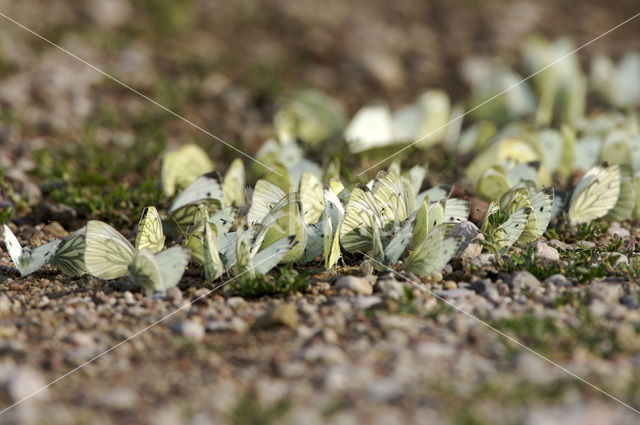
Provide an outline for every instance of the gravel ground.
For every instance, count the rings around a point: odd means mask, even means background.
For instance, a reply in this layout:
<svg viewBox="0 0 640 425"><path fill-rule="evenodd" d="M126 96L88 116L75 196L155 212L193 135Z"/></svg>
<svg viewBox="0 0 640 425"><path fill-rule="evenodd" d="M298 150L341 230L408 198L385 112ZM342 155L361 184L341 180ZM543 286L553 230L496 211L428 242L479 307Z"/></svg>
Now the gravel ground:
<svg viewBox="0 0 640 425"><path fill-rule="evenodd" d="M372 275L366 262L360 267L340 267L332 273L310 267L308 290L282 297L240 298L230 284L202 297L216 287L191 270L165 297L152 296L124 281L106 282L88 276L72 279L49 269L23 279L16 274L5 251L0 258L0 410L128 338L133 338L0 416L2 424L176 424L309 424L326 422L340 424L636 424L637 414L441 300L463 309L632 406L640 406L639 275L616 273L620 266L637 256L636 225L614 224L579 243L569 238L537 242L535 263L544 269L567 266L567 253L593 248L599 256L593 268L618 252L605 276L585 276L584 270L538 278L524 268L500 266L474 240L443 273L425 280L388 273ZM528 34L569 35L582 43L636 13L634 2L487 2L481 6L466 2L405 2L395 8L384 2L284 2L186 2L184 7L161 1L13 2L0 0L0 10L150 95L241 148L253 152L271 132L271 118L279 96L301 85L313 86L336 97L350 114L366 102L382 97L394 104L410 101L425 87L443 87L455 98L467 95L458 70L463 59L473 55L495 55L515 64L521 43ZM99 148L119 153L138 152L149 127L162 129L162 147L197 140L207 148L221 170L233 155L197 132L3 19L0 29L0 163L5 178L0 193L3 208L12 205L17 212L12 219L23 242L34 244L64 235L103 213L74 198L62 203L55 199L55 183L45 173L63 166L42 152L71 152L70 171L93 167L78 152ZM585 60L599 50L618 54L640 47L634 23L584 50ZM150 154L136 167L123 170L119 183L133 189L158 169L158 159ZM136 203L108 212L132 232ZM94 144L83 145L90 130Z"/></svg>

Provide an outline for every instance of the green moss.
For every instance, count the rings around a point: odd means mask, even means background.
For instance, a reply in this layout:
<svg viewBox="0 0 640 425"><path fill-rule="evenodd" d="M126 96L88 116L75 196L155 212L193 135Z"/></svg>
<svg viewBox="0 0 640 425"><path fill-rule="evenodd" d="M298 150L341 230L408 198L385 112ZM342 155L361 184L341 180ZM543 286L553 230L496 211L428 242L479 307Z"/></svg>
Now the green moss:
<svg viewBox="0 0 640 425"><path fill-rule="evenodd" d="M277 272L269 275L257 275L254 277L245 277L233 282L229 285L229 291L245 298L258 298L264 296L282 296L297 292L304 292L309 284L309 272L300 273L290 264L280 267Z"/></svg>

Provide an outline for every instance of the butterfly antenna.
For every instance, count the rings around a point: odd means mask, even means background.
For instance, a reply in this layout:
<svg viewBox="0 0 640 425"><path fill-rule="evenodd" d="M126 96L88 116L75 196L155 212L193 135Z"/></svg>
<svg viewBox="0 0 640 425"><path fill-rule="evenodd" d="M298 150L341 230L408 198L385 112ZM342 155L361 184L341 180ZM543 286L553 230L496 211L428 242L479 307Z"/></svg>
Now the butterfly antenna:
<svg viewBox="0 0 640 425"><path fill-rule="evenodd" d="M167 218L169 218L174 222L175 226L182 234L186 241L187 237L187 235L175 218L170 214L169 215L168 213Z"/></svg>
<svg viewBox="0 0 640 425"><path fill-rule="evenodd" d="M32 240L36 238L48 225L50 225L52 220L50 219L49 219L44 226L37 231L27 242L26 244L27 246L31 245Z"/></svg>

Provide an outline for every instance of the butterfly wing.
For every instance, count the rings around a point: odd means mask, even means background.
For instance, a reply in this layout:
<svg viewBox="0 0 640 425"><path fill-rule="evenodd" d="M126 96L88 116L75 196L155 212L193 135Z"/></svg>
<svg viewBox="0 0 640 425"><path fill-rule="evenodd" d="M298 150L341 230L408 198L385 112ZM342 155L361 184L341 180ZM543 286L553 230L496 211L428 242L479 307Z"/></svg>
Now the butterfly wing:
<svg viewBox="0 0 640 425"><path fill-rule="evenodd" d="M24 268L20 261L23 254L23 249L19 242L17 238L8 226L5 224L3 227L3 233L5 245L10 257L14 264L14 265L22 275L24 270Z"/></svg>
<svg viewBox="0 0 640 425"><path fill-rule="evenodd" d="M264 219L278 202L286 196L285 192L279 187L270 181L263 179L259 179L255 186L251 202L251 206L247 215L247 221L249 225L258 223Z"/></svg>
<svg viewBox="0 0 640 425"><path fill-rule="evenodd" d="M324 205L323 186L321 181L312 172L303 172L301 177L299 186L300 200L302 203L305 223L316 223L319 219L324 209Z"/></svg>
<svg viewBox="0 0 640 425"><path fill-rule="evenodd" d="M617 204L620 193L621 179L621 175L618 165L607 167L593 167L581 180L576 186L571 197L568 214L571 225L575 225L588 222L603 217Z"/></svg>
<svg viewBox="0 0 640 425"><path fill-rule="evenodd" d="M340 231L340 240L345 250L349 252L364 251L369 251L371 248L371 235L374 219L378 227L382 227L382 223L377 205L372 193L366 186L359 186L353 189L346 207L344 219Z"/></svg>
<svg viewBox="0 0 640 425"><path fill-rule="evenodd" d="M400 229L391 239L384 250L385 264L391 265L395 265L398 261L400 257L404 252L411 241L413 237L416 220L416 215L414 214L405 221Z"/></svg>
<svg viewBox="0 0 640 425"><path fill-rule="evenodd" d="M222 274L224 270L224 266L220 257L218 249L217 238L214 231L212 223L205 223L204 240L204 264L205 278L209 281L213 281L219 278Z"/></svg>
<svg viewBox="0 0 640 425"><path fill-rule="evenodd" d="M445 238L446 230L443 226L439 226L432 231L408 256L404 262L402 268L419 276L431 275L440 271L450 260L456 252L461 242L461 238L457 237Z"/></svg>
<svg viewBox="0 0 640 425"><path fill-rule="evenodd" d="M184 208L188 208L201 202L205 201L209 209L210 214L224 207L224 195L220 175L216 172L210 172L199 177L183 190L175 199L168 210L168 214L174 217L178 223L182 226L185 219L184 217L189 215L179 211ZM186 225L190 224L190 219Z"/></svg>
<svg viewBox="0 0 640 425"><path fill-rule="evenodd" d="M188 263L190 256L189 250L181 246L174 246L155 255L155 259L161 276L162 287L156 290L166 290L176 285L180 280Z"/></svg>
<svg viewBox="0 0 640 425"><path fill-rule="evenodd" d="M164 155L162 163L161 179L162 185L165 195L169 197L173 195L177 189L186 187L203 174L213 171L214 167L206 152L196 145L192 144L188 144L173 152L170 152Z"/></svg>
<svg viewBox="0 0 640 425"><path fill-rule="evenodd" d="M136 250L149 249L153 254L160 252L164 247L165 241L165 237L160 216L157 210L154 206L149 206L144 209L139 224L135 246Z"/></svg>
<svg viewBox="0 0 640 425"><path fill-rule="evenodd" d="M88 272L84 261L86 226L73 232L63 239L57 248L51 262L58 270L70 276L81 276Z"/></svg>
<svg viewBox="0 0 640 425"><path fill-rule="evenodd" d="M96 277L103 279L114 279L127 275L128 271L128 267L131 263L136 253L134 248L129 241L111 226L103 222L95 220L90 220L87 225L84 257L86 267L89 273Z"/></svg>
<svg viewBox="0 0 640 425"><path fill-rule="evenodd" d="M272 244L258 252L252 259L255 273L260 274L266 274L280 262L284 259L286 255L294 249L297 242L295 236L291 235L292 236L287 236Z"/></svg>
<svg viewBox="0 0 640 425"><path fill-rule="evenodd" d="M136 252L132 261L128 266L129 275L131 280L138 285L148 290L159 291L164 289L163 281L158 262L151 251L144 249L144 250Z"/></svg>
<svg viewBox="0 0 640 425"><path fill-rule="evenodd" d="M236 158L229 167L224 177L223 184L223 193L224 203L227 205L241 206L246 204L246 201L244 189L246 185L246 177L244 165L240 158Z"/></svg>

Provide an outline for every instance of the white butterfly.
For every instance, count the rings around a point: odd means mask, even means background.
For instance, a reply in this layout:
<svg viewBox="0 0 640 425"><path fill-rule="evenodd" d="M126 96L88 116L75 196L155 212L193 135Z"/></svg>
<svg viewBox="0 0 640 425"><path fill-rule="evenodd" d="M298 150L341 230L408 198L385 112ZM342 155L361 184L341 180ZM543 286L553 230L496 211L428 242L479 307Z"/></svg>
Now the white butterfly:
<svg viewBox="0 0 640 425"><path fill-rule="evenodd" d="M575 225L588 222L603 217L613 209L618 201L620 195L621 185L621 175L619 167L616 165L606 167L597 166L590 169L578 183L573 191L569 204L568 216L571 225Z"/></svg>
<svg viewBox="0 0 640 425"><path fill-rule="evenodd" d="M7 225L3 225L4 239L5 244L11 258L15 266L23 277L28 275L38 270L48 263L52 264L64 273L73 276L79 276L86 273L82 256L84 249L84 228L77 230L66 237L62 239L57 239L34 249L23 248L16 237Z"/></svg>
<svg viewBox="0 0 640 425"><path fill-rule="evenodd" d="M190 256L189 250L179 246L173 247L154 255L149 249L137 251L129 241L111 226L101 221L91 220L87 225L85 256L85 262L88 272L96 277L107 280L119 278L129 274L134 282L148 289L161 291L176 285L181 278Z"/></svg>
<svg viewBox="0 0 640 425"><path fill-rule="evenodd" d="M224 198L224 193L219 173L212 172L199 177L179 194L175 199L169 208L168 214L180 228L186 228L194 223L194 217L199 205L204 203L207 207L209 215L225 207Z"/></svg>
<svg viewBox="0 0 640 425"><path fill-rule="evenodd" d="M422 242L415 247L404 261L402 268L419 276L424 276L433 274L441 271L457 251L462 240L460 237L446 237L446 230L443 226L439 226L430 232Z"/></svg>

